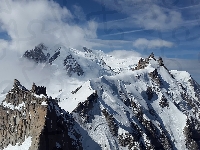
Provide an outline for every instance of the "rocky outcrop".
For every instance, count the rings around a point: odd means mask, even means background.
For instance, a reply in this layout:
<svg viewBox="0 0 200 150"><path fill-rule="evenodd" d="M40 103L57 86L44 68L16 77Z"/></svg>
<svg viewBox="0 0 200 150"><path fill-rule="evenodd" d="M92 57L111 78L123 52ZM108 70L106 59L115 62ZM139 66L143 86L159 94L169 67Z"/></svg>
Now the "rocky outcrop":
<svg viewBox="0 0 200 150"><path fill-rule="evenodd" d="M88 47L83 47L83 50L88 53L91 53L92 51L93 50L86 48Z"/></svg>
<svg viewBox="0 0 200 150"><path fill-rule="evenodd" d="M157 63L161 66L164 66L164 63L161 57L159 57L157 61L159 62Z"/></svg>
<svg viewBox="0 0 200 150"><path fill-rule="evenodd" d="M24 57L30 60L32 60L37 63L43 63L47 61L50 56L50 55L48 52L46 56L43 51L43 50L47 50L47 47L43 44L39 44L39 45L34 48L34 49L29 51L29 50L26 51L23 56Z"/></svg>
<svg viewBox="0 0 200 150"><path fill-rule="evenodd" d="M159 104L162 108L167 107L169 107L169 103L167 99L166 100L165 96L162 96L160 101Z"/></svg>
<svg viewBox="0 0 200 150"><path fill-rule="evenodd" d="M46 92L44 87L40 87L33 84L32 89L28 90L23 86L21 85L19 81L15 79L13 87L8 93L2 103L0 107L0 150L6 147L10 144L14 146L18 143L19 145L24 142L26 137L31 137L32 142L29 150L45 149L52 150L57 148L69 150L78 149L82 149L80 142L80 134L73 128L74 124L74 121L70 114L61 109L55 101L55 100L47 97Z"/></svg>
<svg viewBox="0 0 200 150"><path fill-rule="evenodd" d="M187 120L186 125L184 129L184 133L186 136L186 147L189 149L194 150L199 149L200 145L200 122L195 119L191 117L189 118L187 118Z"/></svg>
<svg viewBox="0 0 200 150"><path fill-rule="evenodd" d="M114 116L110 114L105 110L107 109L103 109L102 112L105 117L109 127L110 131L111 132L113 136L117 136L118 134L118 126L116 121L114 117L112 117Z"/></svg>
<svg viewBox="0 0 200 150"><path fill-rule="evenodd" d="M165 67L162 57L160 57L156 60L156 58L155 58L153 53L151 53L148 57L144 59L142 58L140 59L137 65L133 70L133 71L136 70L143 69L148 65L150 60L152 59L156 61L158 62L159 66L163 66L166 70L169 70Z"/></svg>
<svg viewBox="0 0 200 150"><path fill-rule="evenodd" d="M160 86L161 84L162 83L160 77L159 79L159 75L156 68L154 71L149 73L149 75L154 82Z"/></svg>
<svg viewBox="0 0 200 150"><path fill-rule="evenodd" d="M154 94L151 87L148 87L146 91L147 97L148 95L148 100L151 100L152 99Z"/></svg>
<svg viewBox="0 0 200 150"><path fill-rule="evenodd" d="M49 64L52 64L53 61L57 59L58 56L60 56L60 51L61 47L59 48L58 49L55 53L49 60Z"/></svg>
<svg viewBox="0 0 200 150"><path fill-rule="evenodd" d="M134 70L144 69L147 65L148 63L148 59L145 59L141 58L138 63Z"/></svg>
<svg viewBox="0 0 200 150"><path fill-rule="evenodd" d="M82 76L84 73L81 67L78 63L73 57L71 54L69 55L68 55L64 61L64 65L68 75L71 76L72 76L73 73L77 74L78 76Z"/></svg>

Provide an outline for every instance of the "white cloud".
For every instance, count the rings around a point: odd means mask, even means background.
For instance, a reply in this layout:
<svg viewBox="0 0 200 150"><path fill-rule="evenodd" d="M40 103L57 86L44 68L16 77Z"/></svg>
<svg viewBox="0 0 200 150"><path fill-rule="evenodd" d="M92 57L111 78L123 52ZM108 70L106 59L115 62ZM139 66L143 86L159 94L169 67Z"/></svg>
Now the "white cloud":
<svg viewBox="0 0 200 150"><path fill-rule="evenodd" d="M97 37L96 33L97 25L95 21L90 21L86 22L80 26L73 23L74 15L65 7L60 7L56 2L45 0L42 1L38 0L8 0L0 3L0 10L6 10L0 13L0 23L1 29L9 35L12 41L9 41L10 49L19 51L23 52L28 49L31 49L38 44L42 42L51 47L59 43L63 44L67 47L79 48L83 45L88 45L86 46L92 47L98 45L98 44L90 42L88 39L92 39Z"/></svg>
<svg viewBox="0 0 200 150"><path fill-rule="evenodd" d="M57 45L61 45L64 47L82 48L83 45L91 48L99 45L96 43L91 41L91 39L96 39L97 22L91 21L86 21L82 24L78 25L74 23L74 14L64 7L62 7L57 3L53 1L43 0L8 0L4 1L1 1L0 8L1 11L0 16L0 32L7 33L9 37L9 40L4 39L0 39L0 68L1 72L0 77L0 92L2 92L2 87L8 85L12 85L15 78L21 81L22 84L29 88L32 84L34 82L39 85L43 85L45 86L51 83L52 77L54 75L55 71L53 67L41 66L43 64L36 65L35 63L25 60L19 59L26 50L30 50L40 43L45 43L48 47L54 49Z"/></svg>
<svg viewBox="0 0 200 150"><path fill-rule="evenodd" d="M138 39L133 42L133 46L137 48L146 49L144 48L151 49L164 47L168 47L169 48L173 46L174 44L171 42L159 39L149 40L148 40L144 38L140 38Z"/></svg>
<svg viewBox="0 0 200 150"><path fill-rule="evenodd" d="M108 54L117 58L123 59L127 59L131 57L133 58L136 57L141 57L141 54L133 50L128 51L126 50L115 50L113 51L108 53Z"/></svg>
<svg viewBox="0 0 200 150"><path fill-rule="evenodd" d="M173 29L181 25L183 22L181 13L178 12L174 10L163 9L163 8L157 5L153 4L152 4L149 9L147 9L142 13L138 15L139 14L132 14L133 18L137 19L136 20L136 23L137 25L146 29L162 30Z"/></svg>

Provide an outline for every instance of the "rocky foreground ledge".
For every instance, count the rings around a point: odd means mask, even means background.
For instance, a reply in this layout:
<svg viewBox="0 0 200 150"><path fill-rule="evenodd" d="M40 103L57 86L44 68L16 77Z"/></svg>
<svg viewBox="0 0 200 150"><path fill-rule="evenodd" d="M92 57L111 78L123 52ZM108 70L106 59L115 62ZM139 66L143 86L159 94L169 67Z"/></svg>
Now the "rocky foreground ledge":
<svg viewBox="0 0 200 150"><path fill-rule="evenodd" d="M41 150L66 149L64 150L82 149L80 142L80 137L81 137L73 126L75 122L70 114L60 108L55 100L47 96L45 87L33 85L31 90L26 89L25 87L21 85L19 81L15 79L13 87L8 93L0 106L0 149L6 148L9 145L20 145L24 142L27 137L31 137L31 145L29 150L34 150L41 149Z"/></svg>

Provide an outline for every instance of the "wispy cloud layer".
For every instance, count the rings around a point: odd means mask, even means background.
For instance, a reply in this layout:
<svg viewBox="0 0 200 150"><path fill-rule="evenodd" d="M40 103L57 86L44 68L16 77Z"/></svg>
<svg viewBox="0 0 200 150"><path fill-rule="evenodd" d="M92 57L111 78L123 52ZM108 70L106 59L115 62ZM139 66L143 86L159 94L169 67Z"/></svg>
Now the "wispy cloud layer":
<svg viewBox="0 0 200 150"><path fill-rule="evenodd" d="M159 39L149 40L148 40L144 38L140 38L138 39L133 42L133 46L137 48L144 49L144 48L151 49L159 48L163 47L167 47L169 48L173 46L174 44L171 42Z"/></svg>
<svg viewBox="0 0 200 150"><path fill-rule="evenodd" d="M138 27L139 28L149 29L158 30L166 30L180 26L183 22L182 14L179 11L165 8L162 6L167 4L163 4L159 1L155 0L156 1L144 0L117 0L119 1L111 0L104 1L100 0L94 0L102 4L111 9L116 10L121 13L126 14L127 16L133 18L126 21L128 22L126 23L123 22L123 24L133 26L133 25Z"/></svg>
<svg viewBox="0 0 200 150"><path fill-rule="evenodd" d="M117 58L123 59L127 59L131 57L134 57L132 58L137 57L141 57L143 56L139 53L133 50L128 51L126 50L115 50L113 51L108 53L108 54Z"/></svg>

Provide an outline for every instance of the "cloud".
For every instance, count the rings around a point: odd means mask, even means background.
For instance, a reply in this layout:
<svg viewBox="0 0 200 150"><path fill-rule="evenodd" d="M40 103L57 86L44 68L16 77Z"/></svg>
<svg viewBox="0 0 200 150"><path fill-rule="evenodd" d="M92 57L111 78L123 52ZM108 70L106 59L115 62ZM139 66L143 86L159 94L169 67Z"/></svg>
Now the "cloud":
<svg viewBox="0 0 200 150"><path fill-rule="evenodd" d="M159 39L149 40L148 40L144 38L140 38L138 39L133 42L133 46L137 48L143 49L147 48L148 49L152 49L164 47L170 48L175 45L171 42Z"/></svg>
<svg viewBox="0 0 200 150"><path fill-rule="evenodd" d="M112 26L116 25L118 27L127 27L132 28L133 26L136 27L144 29L161 30L168 30L173 29L181 25L182 25L183 21L182 14L177 10L169 9L163 7L168 7L169 4L163 3L166 1L162 1L162 2L157 0L153 1L149 0L117 0L119 1L112 0L108 0L104 1L100 0L94 0L100 3L110 9L118 11L120 13L124 14L128 16L128 18L123 21L120 20L115 22L109 23L108 21L108 26Z"/></svg>
<svg viewBox="0 0 200 150"><path fill-rule="evenodd" d="M82 7L78 6L79 5L74 5L73 8L74 13L73 11L73 13L75 17L82 21L86 20L86 17L84 12L83 11Z"/></svg>
<svg viewBox="0 0 200 150"><path fill-rule="evenodd" d="M25 59L19 59L18 52L16 51L10 51L6 50L6 55L3 57L0 56L0 68L1 72L0 77L0 92L1 94L2 90L8 86L9 86L8 90L10 90L13 84L14 79L16 79L20 80L23 85L30 89L33 82L35 82L39 84L40 85L45 84L43 85L47 85L46 83L50 82L51 78L52 78L53 72L48 66L44 67L43 68L42 64L37 65L34 63Z"/></svg>
<svg viewBox="0 0 200 150"><path fill-rule="evenodd" d="M146 9L142 14L137 15L133 14L132 15L136 20L136 25L137 23L139 27L140 26L146 29L163 30L173 29L181 25L183 21L181 13L178 12L173 10L164 9L161 7L155 4L154 4L150 6L150 9Z"/></svg>
<svg viewBox="0 0 200 150"><path fill-rule="evenodd" d="M109 48L111 50L118 48L121 49L126 45L127 47L128 45L132 46L132 41L124 40L106 40L96 39L91 41L99 44L99 46L97 47L102 48Z"/></svg>
<svg viewBox="0 0 200 150"><path fill-rule="evenodd" d="M8 1L1 2L0 9L5 11L0 12L0 26L1 30L9 35L11 40L9 41L10 49L18 51L23 52L28 49L31 49L38 44L42 42L51 47L59 43L63 44L67 47L79 48L83 45L87 45L89 47L93 47L99 44L95 43L89 42L89 39L97 38L96 32L97 28L97 23L92 20L85 22L80 25L74 24L74 18L77 17L65 7L61 7L58 3L52 1L44 0L43 1L37 0L31 1L33 0L22 0L24 1L16 0L6 0ZM76 12L80 17L81 11L80 7L76 7Z"/></svg>
<svg viewBox="0 0 200 150"><path fill-rule="evenodd" d="M114 51L107 53L110 55L120 59L127 59L131 57L133 58L136 57L141 57L141 54L133 50L128 51L126 50L114 50Z"/></svg>
<svg viewBox="0 0 200 150"><path fill-rule="evenodd" d="M56 73L63 75L65 72L58 73L56 69L52 66L50 67L47 65L41 64L37 65L34 63L20 58L26 50L30 50L40 43L43 43L53 50L55 50L56 45L61 45L67 48L72 47L77 49L82 48L83 45L92 48L99 45L99 44L91 41L91 39L96 39L97 37L96 32L97 28L97 24L94 20L84 21L78 24L74 20L77 16L72 12L65 7L62 7L57 3L53 1L43 0L8 0L4 1L1 1L0 10L1 10L0 17L0 32L5 33L9 36L9 39L1 35L0 44L0 68L1 72L0 77L0 94L6 85L12 86L13 82L15 78L21 81L23 85L30 89L33 81L38 85L41 85L49 87L48 90L53 90L50 85L60 85L64 86L65 81L60 81L61 77L59 76L57 80L55 74ZM80 12L77 14L80 15ZM55 84L52 82L56 82Z"/></svg>

